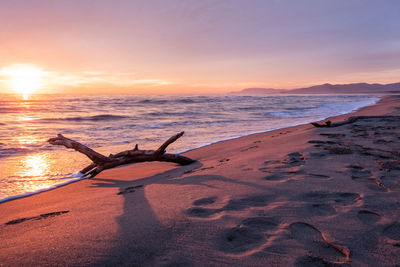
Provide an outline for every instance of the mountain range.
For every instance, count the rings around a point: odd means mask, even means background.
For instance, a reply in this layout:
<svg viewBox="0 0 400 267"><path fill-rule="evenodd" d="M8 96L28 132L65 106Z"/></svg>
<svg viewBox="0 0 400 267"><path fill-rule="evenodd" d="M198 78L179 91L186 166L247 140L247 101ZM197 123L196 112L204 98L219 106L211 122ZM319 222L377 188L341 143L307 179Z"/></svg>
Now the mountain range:
<svg viewBox="0 0 400 267"><path fill-rule="evenodd" d="M347 84L335 84L325 83L327 84L317 85L309 87L294 89L284 89L262 88L247 88L237 92L231 92L234 94L385 94L400 93L400 83L382 84L357 83Z"/></svg>

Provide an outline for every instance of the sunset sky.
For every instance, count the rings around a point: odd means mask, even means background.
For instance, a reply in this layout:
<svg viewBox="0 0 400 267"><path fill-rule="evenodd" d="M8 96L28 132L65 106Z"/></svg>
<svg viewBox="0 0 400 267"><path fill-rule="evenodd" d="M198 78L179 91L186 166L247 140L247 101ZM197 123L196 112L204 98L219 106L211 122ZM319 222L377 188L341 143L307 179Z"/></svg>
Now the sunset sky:
<svg viewBox="0 0 400 267"><path fill-rule="evenodd" d="M11 93L9 71L14 66L33 66L41 71L41 86L35 90L39 93L221 93L252 87L292 88L324 83L376 82L383 83L400 82L400 1L338 0L333 1L311 0L251 0L247 1L171 0L148 1L78 0L59 1L49 0L1 0L0 5L0 92Z"/></svg>

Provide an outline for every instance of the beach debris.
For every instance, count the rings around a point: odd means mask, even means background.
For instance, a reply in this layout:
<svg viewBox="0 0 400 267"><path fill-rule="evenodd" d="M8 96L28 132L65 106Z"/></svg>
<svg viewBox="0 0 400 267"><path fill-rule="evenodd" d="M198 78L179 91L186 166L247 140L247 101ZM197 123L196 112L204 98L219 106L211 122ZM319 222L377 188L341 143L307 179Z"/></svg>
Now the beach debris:
<svg viewBox="0 0 400 267"><path fill-rule="evenodd" d="M318 127L326 127L328 128L341 126L347 124L353 123L355 122L363 116L359 116L357 117L351 117L345 121L341 122L332 123L330 120L327 121L322 124L318 123L311 123L313 126Z"/></svg>
<svg viewBox="0 0 400 267"><path fill-rule="evenodd" d="M395 119L393 120L399 119L399 116L394 116L387 115L383 116L355 116L351 117L344 121L340 122L333 122L329 121L329 120L323 123L317 123L315 122L311 123L313 126L318 127L327 127L329 128L334 127L338 127L344 125L353 123L361 119L375 119L390 120Z"/></svg>
<svg viewBox="0 0 400 267"><path fill-rule="evenodd" d="M47 141L53 145L61 145L75 150L87 156L93 163L86 167L80 171L83 175L83 177L92 178L99 174L101 171L123 165L142 162L155 161L173 162L182 165L187 165L196 161L187 157L177 154L166 153L166 149L170 144L174 142L184 134L184 132L180 132L167 140L156 150L139 150L137 143L133 149L120 152L116 154L111 154L107 157L80 143L71 139L65 137L61 134L58 134L56 138L51 138Z"/></svg>
<svg viewBox="0 0 400 267"><path fill-rule="evenodd" d="M318 127L332 127L331 124L332 126L332 122L328 120L329 121L327 121L323 124L315 123L311 123L313 126Z"/></svg>

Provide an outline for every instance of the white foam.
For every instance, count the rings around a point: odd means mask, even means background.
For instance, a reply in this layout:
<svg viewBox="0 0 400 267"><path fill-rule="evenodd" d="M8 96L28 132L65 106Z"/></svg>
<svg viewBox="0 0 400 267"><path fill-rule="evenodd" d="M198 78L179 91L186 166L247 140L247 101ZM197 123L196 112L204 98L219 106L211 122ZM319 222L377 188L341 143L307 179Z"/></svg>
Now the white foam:
<svg viewBox="0 0 400 267"><path fill-rule="evenodd" d="M378 103L382 96L375 96L377 97L373 98L363 101L359 101L357 105L352 106L352 108L350 109L340 111L336 114L332 114L321 117L311 118L305 122L300 123L296 123L280 127L274 128L268 130L256 131L243 135L239 135L232 137L211 142L202 144L202 145L192 148L179 152L177 153L180 154L185 153L193 150L201 148L218 143L231 140L256 134L269 132L277 130L301 125L308 124L312 122L326 119L330 117L332 117L346 114L354 112L364 107L372 105Z"/></svg>
<svg viewBox="0 0 400 267"><path fill-rule="evenodd" d="M0 199L0 203L1 203L12 200L22 198L36 194L47 191L55 189L65 185L79 181L84 179L86 178L82 178L83 173L82 175L80 172L73 178L74 177L68 178L72 180L70 180L62 183L56 184L52 186L47 188L43 188L35 191L27 192L22 194L10 196ZM63 179L69 179L67 178L60 178Z"/></svg>

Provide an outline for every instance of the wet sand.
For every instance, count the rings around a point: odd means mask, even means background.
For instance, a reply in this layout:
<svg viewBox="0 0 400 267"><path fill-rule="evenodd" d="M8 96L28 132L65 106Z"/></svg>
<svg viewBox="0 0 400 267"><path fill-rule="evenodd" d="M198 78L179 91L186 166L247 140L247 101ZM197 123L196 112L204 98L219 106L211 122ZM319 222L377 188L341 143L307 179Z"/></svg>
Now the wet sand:
<svg viewBox="0 0 400 267"><path fill-rule="evenodd" d="M316 128L311 125L304 125L253 135L215 144L184 153L198 162L182 167L167 163L144 163L106 171L93 179L80 181L54 190L0 204L0 266L13 266L30 265L35 266L58 265L81 266L91 265L154 266L310 266L353 265L394 266L400 263L400 97L384 97L377 105L364 108L355 113L331 118L332 122L340 122L351 116L370 116L349 124L332 128Z"/></svg>

